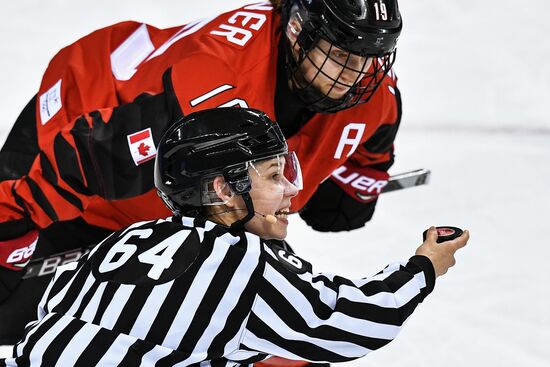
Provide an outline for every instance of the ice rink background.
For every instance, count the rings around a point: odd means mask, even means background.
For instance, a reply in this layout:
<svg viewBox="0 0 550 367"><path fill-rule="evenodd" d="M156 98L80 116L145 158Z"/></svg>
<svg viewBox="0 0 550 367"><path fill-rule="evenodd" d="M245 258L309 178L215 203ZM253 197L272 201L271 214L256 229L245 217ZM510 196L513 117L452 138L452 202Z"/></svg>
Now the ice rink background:
<svg viewBox="0 0 550 367"><path fill-rule="evenodd" d="M546 19L550 6L548 0L500 1L449 0L445 1L401 0L404 28L399 44L396 68L404 101L404 116L396 144L396 163L391 173L425 166L434 172L429 186L388 194L380 200L374 219L364 229L342 234L324 234L313 232L297 218L291 224L289 240L300 255L313 263L316 269L353 277L371 275L391 261L409 258L420 243L421 232L429 225L454 225L471 229L471 244L457 255L457 266L439 280L433 293L410 319L401 335L385 348L346 366L502 366L550 367L550 245L547 233L550 229L550 118L547 110L550 99L550 24ZM97 28L126 19L145 21L159 27L173 26L231 9L248 1L227 0L177 1L108 1L29 0L3 3L0 18L0 43L2 47L0 62L0 139L4 138L22 108L38 88L41 75L51 57L62 47ZM6 356L7 348L1 348L0 353Z"/></svg>

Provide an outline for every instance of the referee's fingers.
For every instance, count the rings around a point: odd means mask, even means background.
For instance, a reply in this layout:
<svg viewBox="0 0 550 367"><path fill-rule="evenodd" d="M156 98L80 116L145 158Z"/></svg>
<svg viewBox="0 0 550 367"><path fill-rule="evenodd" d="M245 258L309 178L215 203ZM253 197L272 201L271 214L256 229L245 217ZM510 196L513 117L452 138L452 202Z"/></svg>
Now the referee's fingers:
<svg viewBox="0 0 550 367"><path fill-rule="evenodd" d="M461 236L458 237L452 240L441 243L446 245L444 246L448 246L453 248L455 252L466 245L470 237L469 232L468 230L464 230Z"/></svg>
<svg viewBox="0 0 550 367"><path fill-rule="evenodd" d="M437 230L435 226L431 226L428 230L426 234L426 241L435 242L436 242L438 238L438 234Z"/></svg>

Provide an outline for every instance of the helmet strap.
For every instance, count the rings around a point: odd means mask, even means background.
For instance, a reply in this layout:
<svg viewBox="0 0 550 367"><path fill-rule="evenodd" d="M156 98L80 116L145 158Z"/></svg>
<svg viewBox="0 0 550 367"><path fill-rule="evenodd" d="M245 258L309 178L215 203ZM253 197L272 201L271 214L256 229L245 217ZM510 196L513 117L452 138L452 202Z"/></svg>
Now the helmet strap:
<svg viewBox="0 0 550 367"><path fill-rule="evenodd" d="M255 213L252 199L249 193L248 192L241 194L241 195L244 201L247 211L247 213L245 217L239 220L238 220L232 224L231 225L229 229L231 232L240 230L244 229L244 225L249 221L255 216Z"/></svg>

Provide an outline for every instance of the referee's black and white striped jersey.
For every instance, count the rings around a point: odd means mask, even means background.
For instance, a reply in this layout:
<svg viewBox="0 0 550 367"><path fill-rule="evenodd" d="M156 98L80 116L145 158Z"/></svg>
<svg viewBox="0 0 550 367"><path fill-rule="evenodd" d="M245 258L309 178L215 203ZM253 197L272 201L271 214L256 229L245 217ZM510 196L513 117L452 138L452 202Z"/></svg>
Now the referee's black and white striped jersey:
<svg viewBox="0 0 550 367"><path fill-rule="evenodd" d="M178 217L165 220L137 223L110 236L78 262L59 267L40 303L37 321L28 325L23 340L14 346L14 357L3 361L8 366L228 366L250 364L271 354L287 358L335 362L358 358L390 342L415 308L432 289L435 281L434 269L427 257L415 256L407 263L390 265L374 277L352 280L327 274L313 274L309 263L275 245L265 243L253 234L243 232L233 235L225 228L208 221Z"/></svg>

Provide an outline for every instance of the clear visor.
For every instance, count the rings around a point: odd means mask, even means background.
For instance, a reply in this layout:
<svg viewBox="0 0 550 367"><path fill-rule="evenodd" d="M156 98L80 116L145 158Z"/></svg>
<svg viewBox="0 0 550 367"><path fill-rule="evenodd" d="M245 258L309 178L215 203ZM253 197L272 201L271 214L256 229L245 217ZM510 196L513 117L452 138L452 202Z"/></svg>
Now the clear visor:
<svg viewBox="0 0 550 367"><path fill-rule="evenodd" d="M301 168L295 152L288 152L259 160L247 162L249 176L251 181L252 190L260 190L271 193L274 195L295 195L303 188ZM215 177L207 178L203 183L202 204L207 206L224 204L230 199L222 200L214 188L214 181ZM225 192L226 197L232 197L234 194L226 182L220 190Z"/></svg>
<svg viewBox="0 0 550 367"><path fill-rule="evenodd" d="M263 179L275 183L277 187L281 188L284 193L288 191L300 191L303 187L301 169L295 152L290 152L285 154L281 154L265 159L257 161L249 162L249 174L254 174Z"/></svg>

